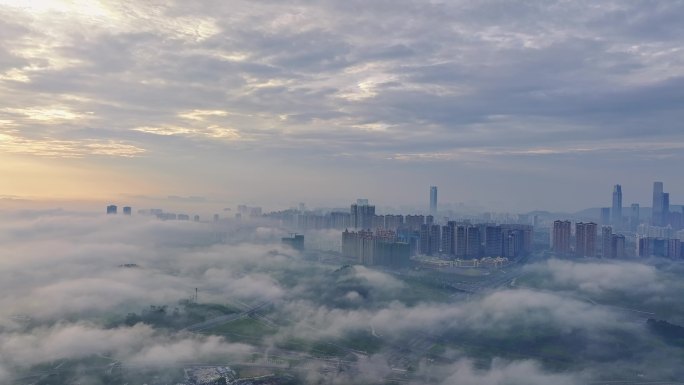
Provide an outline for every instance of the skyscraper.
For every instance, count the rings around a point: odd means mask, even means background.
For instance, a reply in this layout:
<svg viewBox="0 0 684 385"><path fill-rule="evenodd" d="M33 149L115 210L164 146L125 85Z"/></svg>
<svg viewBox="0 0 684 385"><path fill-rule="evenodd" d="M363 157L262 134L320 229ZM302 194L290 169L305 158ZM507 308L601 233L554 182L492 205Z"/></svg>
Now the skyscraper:
<svg viewBox="0 0 684 385"><path fill-rule="evenodd" d="M663 182L654 182L653 187L652 213L652 218L651 223L656 226L662 226L663 200Z"/></svg>
<svg viewBox="0 0 684 385"><path fill-rule="evenodd" d="M430 186L430 215L435 216L436 216L437 210L437 186Z"/></svg>
<svg viewBox="0 0 684 385"><path fill-rule="evenodd" d="M618 230L621 226L622 222L622 194L621 185L615 184L613 190L612 199L611 222Z"/></svg>

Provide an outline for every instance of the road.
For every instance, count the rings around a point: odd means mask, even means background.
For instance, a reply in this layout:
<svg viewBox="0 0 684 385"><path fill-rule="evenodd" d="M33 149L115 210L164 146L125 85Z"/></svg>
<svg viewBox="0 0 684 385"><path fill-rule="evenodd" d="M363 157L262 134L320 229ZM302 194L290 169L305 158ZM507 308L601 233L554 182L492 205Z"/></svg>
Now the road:
<svg viewBox="0 0 684 385"><path fill-rule="evenodd" d="M231 314L220 316L198 323L189 326L182 330L197 332L212 328L219 325L223 324L254 314L259 310L272 304L272 301L265 301L253 306L252 306L241 312L236 314Z"/></svg>

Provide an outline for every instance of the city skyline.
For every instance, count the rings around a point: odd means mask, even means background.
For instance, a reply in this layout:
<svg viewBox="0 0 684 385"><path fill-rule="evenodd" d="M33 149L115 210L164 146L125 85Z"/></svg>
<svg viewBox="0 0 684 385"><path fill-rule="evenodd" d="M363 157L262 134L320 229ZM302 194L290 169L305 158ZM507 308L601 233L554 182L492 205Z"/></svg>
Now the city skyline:
<svg viewBox="0 0 684 385"><path fill-rule="evenodd" d="M426 209L424 204L417 203L393 206L385 201L386 195L380 198L378 210L384 213L390 213L403 210L415 213L429 214L434 216L433 203L437 213L444 211L486 212L517 213L521 214L537 211L544 211L561 214L574 214L593 209L599 209L595 220L604 225L611 225L617 228L624 226L632 228L632 222L644 216L639 212L644 209L652 211L651 205L645 205L629 200L622 201L622 184L614 184L610 207L603 207L599 204L588 207L582 207L574 211L565 211L557 208L548 210L537 208L519 211L509 210L498 210L488 207L465 204L461 202L437 202L437 186L430 186L429 204ZM123 196L110 202L123 202L147 209L157 206L170 207L175 210L201 212L205 215L216 211L220 205L224 206L221 210L231 215L231 207L247 207L244 202L223 202L208 200L203 197L189 197L171 196L163 197ZM63 208L62 204L66 203L65 207L73 210L100 211L103 202L99 200L79 201L51 201L39 202L11 197L3 200L0 196L0 207L10 209L20 207L32 207L36 209L50 209ZM264 206L260 202L250 201L249 205L257 205L259 209L263 207L270 211L275 211L293 208L299 208L300 212L304 208L317 210L324 209L338 209L346 206L345 201L328 201L320 206L312 204L308 205L296 199L297 205L292 202L278 206ZM676 207L675 212L679 211L684 205L678 202L675 194L675 203L670 203L670 194L663 192L664 182L655 181L651 193L653 205L664 204L661 200L665 200L669 211L670 206ZM652 224L657 225L666 222L662 217L662 208L657 208L660 212ZM356 199L356 205L368 205L369 198ZM615 208L617 204L620 208L619 213L615 216ZM375 211L375 204L371 207ZM649 214L653 222L653 217Z"/></svg>
<svg viewBox="0 0 684 385"><path fill-rule="evenodd" d="M136 2L37 1L1 0L1 31L6 46L0 53L0 88L5 104L0 110L0 195L19 199L114 200L122 195L199 197L222 202L256 202L275 207L303 200L319 206L361 195L377 201L392 191L390 205L419 204L426 185L439 184L442 202L474 202L498 210L559 209L569 211L601 205L606 174L625 188L625 201L647 204L650 193L640 180L667 180L672 195L684 196L684 182L679 177L684 148L679 101L684 70L679 52L681 3L661 3L656 6L618 2L548 2L524 5L456 2L439 4L405 0L398 4L363 5L345 2L261 4L239 1L219 5L178 3L152 5ZM318 186L314 195L307 186Z"/></svg>
<svg viewBox="0 0 684 385"><path fill-rule="evenodd" d="M0 385L325 385L684 384L684 129L684 0L651 2L575 0L516 1L504 0L280 0L141 1L137 0L0 0L0 377Z"/></svg>

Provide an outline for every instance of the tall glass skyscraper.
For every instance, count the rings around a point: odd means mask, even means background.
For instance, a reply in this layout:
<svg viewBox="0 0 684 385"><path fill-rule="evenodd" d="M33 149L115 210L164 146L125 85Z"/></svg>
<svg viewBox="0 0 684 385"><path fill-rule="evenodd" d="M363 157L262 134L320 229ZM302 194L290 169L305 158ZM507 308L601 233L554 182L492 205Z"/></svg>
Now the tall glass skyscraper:
<svg viewBox="0 0 684 385"><path fill-rule="evenodd" d="M430 214L434 216L436 216L437 210L437 186L430 186Z"/></svg>
<svg viewBox="0 0 684 385"><path fill-rule="evenodd" d="M613 190L612 198L611 221L614 227L618 229L621 227L622 221L622 194L621 185L615 184Z"/></svg>

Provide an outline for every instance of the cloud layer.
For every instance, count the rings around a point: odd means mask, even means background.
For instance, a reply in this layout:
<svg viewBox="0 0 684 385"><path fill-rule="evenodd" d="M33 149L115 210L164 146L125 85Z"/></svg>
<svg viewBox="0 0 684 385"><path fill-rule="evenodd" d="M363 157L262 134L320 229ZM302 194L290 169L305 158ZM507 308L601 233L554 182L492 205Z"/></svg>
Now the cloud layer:
<svg viewBox="0 0 684 385"><path fill-rule="evenodd" d="M353 369L331 375L326 361L312 358L305 349L294 354L302 363L303 377L313 383L323 380L335 383L375 382L406 367L396 356L408 356L416 377L444 384L459 383L509 384L550 383L573 384L596 378L624 378L625 368L654 380L675 379L684 374L678 366L679 349L665 344L647 329L643 317L607 303L624 305L619 296L631 299L634 306L671 308L667 318L675 321L682 316L677 296L681 291L681 267L658 260L653 265L613 261L571 261L551 260L528 267L515 286L487 292L469 298L437 296L435 290L412 281L413 274L395 275L366 267L324 263L279 245L283 231L264 222L239 221L205 222L162 221L142 216L125 217L57 212L4 213L0 225L0 276L0 379L11 378L34 365L104 356L133 367L155 367L222 358L239 362L254 353L292 354L286 344L297 341L306 346L335 346ZM198 287L200 303L242 307L266 301L273 305L263 309L268 331L245 344L235 334L203 335L132 322L122 327L127 312L138 312L153 305L173 307L193 294ZM362 347L348 347L355 340L364 342ZM134 262L138 268L119 267ZM417 301L414 290L424 290Z"/></svg>

